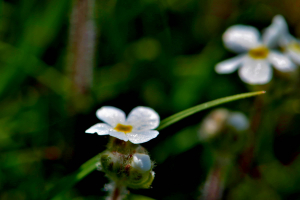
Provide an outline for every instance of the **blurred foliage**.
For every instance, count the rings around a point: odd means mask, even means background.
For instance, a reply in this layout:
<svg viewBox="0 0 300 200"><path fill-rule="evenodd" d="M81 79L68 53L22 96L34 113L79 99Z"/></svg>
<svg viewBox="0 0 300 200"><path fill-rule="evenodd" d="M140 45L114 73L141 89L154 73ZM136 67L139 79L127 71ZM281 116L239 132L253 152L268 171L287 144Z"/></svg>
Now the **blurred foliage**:
<svg viewBox="0 0 300 200"><path fill-rule="evenodd" d="M127 113L136 106L143 105L151 107L159 113L162 119L180 111L204 102L227 96L250 91L268 90L263 100L253 98L245 99L223 105L231 109L244 112L252 121L256 120L253 139L245 147L249 146L254 141L253 159L246 171L240 170L241 154L233 160L226 181L224 199L300 199L300 150L298 142L300 138L300 121L299 85L293 85L286 76L277 73L270 84L261 88L247 86L238 77L236 73L228 75L219 75L214 72L214 64L232 55L222 45L221 35L228 26L239 23L256 26L261 30L269 25L274 15L281 14L287 19L292 34L299 38L300 32L299 0L271 1L205 0L201 1L191 0L166 0L162 1L146 0L129 1L125 0L115 0L95 1L93 6L96 38L92 87L88 93L78 94L72 86L73 77L67 66L67 57L69 49L70 23L75 2L54 0L39 1L35 0L6 0L0 2L0 126L0 200L27 200L43 199L46 191L64 177L73 173L85 162L105 149L108 137L84 134L85 130L99 121L95 115L95 111L102 106L109 105L120 108ZM203 185L214 160L214 156L209 146L198 142L197 132L199 124L208 111L204 111L187 118L161 131L159 137L142 145L149 150L151 157L157 164L154 169L156 176L151 189L147 190L132 190L129 199L195 199L201 196ZM86 200L100 199L107 194L102 188L108 181L102 172L94 171L71 189L63 192L53 199L57 200L63 199Z"/></svg>

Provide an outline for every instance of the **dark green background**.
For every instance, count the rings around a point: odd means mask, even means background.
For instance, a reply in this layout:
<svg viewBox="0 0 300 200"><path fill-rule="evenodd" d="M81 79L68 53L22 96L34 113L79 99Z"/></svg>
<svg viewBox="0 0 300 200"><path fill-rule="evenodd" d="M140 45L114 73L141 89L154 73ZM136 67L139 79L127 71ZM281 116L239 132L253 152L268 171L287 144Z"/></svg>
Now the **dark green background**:
<svg viewBox="0 0 300 200"><path fill-rule="evenodd" d="M238 1L233 0L96 0L93 7L96 30L94 65L91 91L77 96L77 91L65 85L72 80L72 74L68 73L67 62L70 22L72 2L64 0L8 0L0 2L0 179L0 200L29 200L42 199L45 190L63 177L78 169L82 163L104 150L109 137L85 134L85 130L99 122L95 115L96 110L102 106L109 105L117 107L129 113L132 108L141 105L151 107L159 113L162 119L182 110L204 102L227 96L259 89L267 90L263 106L252 106L256 98L243 99L223 106L236 111L242 111L251 119L259 109L262 114L256 136L254 158L249 171L241 177L235 160L225 185L224 199L236 200L261 199L300 199L299 118L300 109L298 85L276 72L270 85L260 88L254 88L247 85L240 80L236 72L229 75L219 75L214 72L214 65L218 62L236 55L224 49L221 37L226 28L235 24L245 24L257 27L260 31L269 25L276 14L282 14L289 23L291 34L300 37L300 0L271 1L265 0ZM197 131L199 124L209 110L189 117L161 131L158 137L144 144L156 164L154 169L156 176L151 189L145 190L131 190L131 193L144 195L157 199L195 199L199 197L214 157L206 144L198 142ZM108 181L102 172L94 171L71 189L60 194L55 200L65 199L84 200L100 199L107 194L102 188Z"/></svg>

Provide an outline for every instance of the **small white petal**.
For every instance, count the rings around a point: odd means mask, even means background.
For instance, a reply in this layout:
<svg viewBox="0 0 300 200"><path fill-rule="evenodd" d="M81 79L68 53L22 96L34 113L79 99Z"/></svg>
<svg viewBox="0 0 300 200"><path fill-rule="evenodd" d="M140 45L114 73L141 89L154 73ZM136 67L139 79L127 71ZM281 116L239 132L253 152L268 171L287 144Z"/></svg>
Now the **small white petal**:
<svg viewBox="0 0 300 200"><path fill-rule="evenodd" d="M279 39L278 43L280 44L278 45L282 47L285 48L292 42L296 40L296 38L289 33L283 33Z"/></svg>
<svg viewBox="0 0 300 200"><path fill-rule="evenodd" d="M257 29L251 26L239 25L234 25L227 29L223 35L223 39L225 46L229 49L238 53L247 51L248 50L252 48L254 48L260 45L261 45L259 33Z"/></svg>
<svg viewBox="0 0 300 200"><path fill-rule="evenodd" d="M154 130L150 130L148 131L134 132L128 133L126 134L129 140L130 141L135 144L138 144L146 142L156 137L159 133L158 131Z"/></svg>
<svg viewBox="0 0 300 200"><path fill-rule="evenodd" d="M279 15L276 15L273 19L271 25L265 29L263 36L263 42L266 46L270 47L274 47L279 43L280 45L287 42L289 36L288 26L283 16Z"/></svg>
<svg viewBox="0 0 300 200"><path fill-rule="evenodd" d="M133 131L143 131L157 128L159 124L160 120L159 116L153 109L146 107L140 106L135 108L130 112L126 121L126 124L132 125L133 127Z"/></svg>
<svg viewBox="0 0 300 200"><path fill-rule="evenodd" d="M288 26L286 21L282 15L277 15L273 17L272 24L275 26L279 27L279 28L283 30L281 31L288 32Z"/></svg>
<svg viewBox="0 0 300 200"><path fill-rule="evenodd" d="M120 132L116 131L113 129L112 128L109 132L109 135L117 138L124 141L128 141L128 137L127 136L124 132Z"/></svg>
<svg viewBox="0 0 300 200"><path fill-rule="evenodd" d="M91 127L84 132L86 133L90 133L92 134L97 133L99 135L108 135L111 128L110 126L104 123L99 123L97 124L96 124Z"/></svg>
<svg viewBox="0 0 300 200"><path fill-rule="evenodd" d="M233 58L229 59L228 59L217 64L215 68L215 71L220 74L226 74L231 73L237 69L242 62L242 61L244 57L244 55L240 55L242 56L237 56Z"/></svg>
<svg viewBox="0 0 300 200"><path fill-rule="evenodd" d="M99 119L107 123L113 127L115 127L118 123L123 124L124 124L125 120L125 113L121 110L115 107L109 106L104 106L97 110L96 115Z"/></svg>
<svg viewBox="0 0 300 200"><path fill-rule="evenodd" d="M289 32L288 27L288 25L286 21L283 16L279 15L277 15L273 18L272 23L272 25L270 26L277 27L281 32L281 36L278 41L280 46L284 47L290 43L291 41L295 39Z"/></svg>
<svg viewBox="0 0 300 200"><path fill-rule="evenodd" d="M239 131L243 131L249 128L249 122L247 118L243 113L239 112L232 112L229 117L227 121L227 123L235 128Z"/></svg>
<svg viewBox="0 0 300 200"><path fill-rule="evenodd" d="M151 161L149 155L137 153L136 152L133 156L133 158L132 167L142 172L145 172L150 170L151 168Z"/></svg>
<svg viewBox="0 0 300 200"><path fill-rule="evenodd" d="M295 65L289 58L289 57L281 53L273 51L272 50L269 54L268 59L274 66L277 70L284 72L287 72L295 70L296 66Z"/></svg>
<svg viewBox="0 0 300 200"><path fill-rule="evenodd" d="M300 65L300 52L299 51L295 51L288 48L287 51L287 53L286 53L296 64Z"/></svg>
<svg viewBox="0 0 300 200"><path fill-rule="evenodd" d="M247 60L246 58L242 66L242 67L239 68L239 75L241 79L245 82L249 84L265 84L269 82L271 80L272 76L272 69L269 62L265 59L254 59L248 58Z"/></svg>
<svg viewBox="0 0 300 200"><path fill-rule="evenodd" d="M270 48L274 48L277 44L278 45L279 38L281 37L282 33L282 29L280 27L273 24L272 24L264 30L264 32L262 36L263 42L264 45Z"/></svg>

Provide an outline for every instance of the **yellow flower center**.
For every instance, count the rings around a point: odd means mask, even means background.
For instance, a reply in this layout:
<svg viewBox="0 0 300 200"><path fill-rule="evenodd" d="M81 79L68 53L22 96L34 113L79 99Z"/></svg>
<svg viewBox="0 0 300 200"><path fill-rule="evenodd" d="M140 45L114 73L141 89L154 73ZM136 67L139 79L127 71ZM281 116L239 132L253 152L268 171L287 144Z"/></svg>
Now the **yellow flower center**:
<svg viewBox="0 0 300 200"><path fill-rule="evenodd" d="M250 56L251 57L255 59L264 59L268 56L269 52L268 48L267 48L263 46L260 47L252 49L248 52Z"/></svg>
<svg viewBox="0 0 300 200"><path fill-rule="evenodd" d="M117 124L115 128L113 129L119 132L124 132L125 134L131 132L133 128L131 125L129 125Z"/></svg>
<svg viewBox="0 0 300 200"><path fill-rule="evenodd" d="M300 51L300 44L296 42L292 42L292 43L288 45L290 49L299 53Z"/></svg>

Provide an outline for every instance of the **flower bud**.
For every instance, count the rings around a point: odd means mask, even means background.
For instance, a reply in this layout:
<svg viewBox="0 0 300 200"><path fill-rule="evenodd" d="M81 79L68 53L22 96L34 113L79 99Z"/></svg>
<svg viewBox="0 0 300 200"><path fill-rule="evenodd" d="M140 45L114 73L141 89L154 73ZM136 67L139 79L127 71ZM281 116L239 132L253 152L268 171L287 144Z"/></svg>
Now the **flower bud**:
<svg viewBox="0 0 300 200"><path fill-rule="evenodd" d="M127 182L127 186L134 189L145 188L149 188L153 182L155 173L153 171L149 171L144 173L140 173L136 171L132 170L134 171L131 171L131 175L129 180Z"/></svg>
<svg viewBox="0 0 300 200"><path fill-rule="evenodd" d="M137 153L133 155L133 161L131 166L136 169L138 170L142 173L149 171L151 168L151 161L149 155Z"/></svg>
<svg viewBox="0 0 300 200"><path fill-rule="evenodd" d="M135 188L149 188L154 178L154 173L155 172L151 171L152 167L152 164L149 155L141 153L135 153L132 158L130 172L129 180L127 184L128 184L128 187Z"/></svg>
<svg viewBox="0 0 300 200"><path fill-rule="evenodd" d="M124 158L125 157L121 154L117 152L112 152L106 151L101 154L100 161L102 167L102 171L104 171L108 176L114 180L118 178L123 168Z"/></svg>
<svg viewBox="0 0 300 200"><path fill-rule="evenodd" d="M101 154L100 163L102 167L102 171L106 173L107 176L116 182L121 182L125 186L136 189L141 188L149 188L151 184L154 179L154 172L150 170L152 170L152 163L149 156L145 153L125 154L113 151L113 152L107 150ZM140 148L136 150L141 150Z"/></svg>

